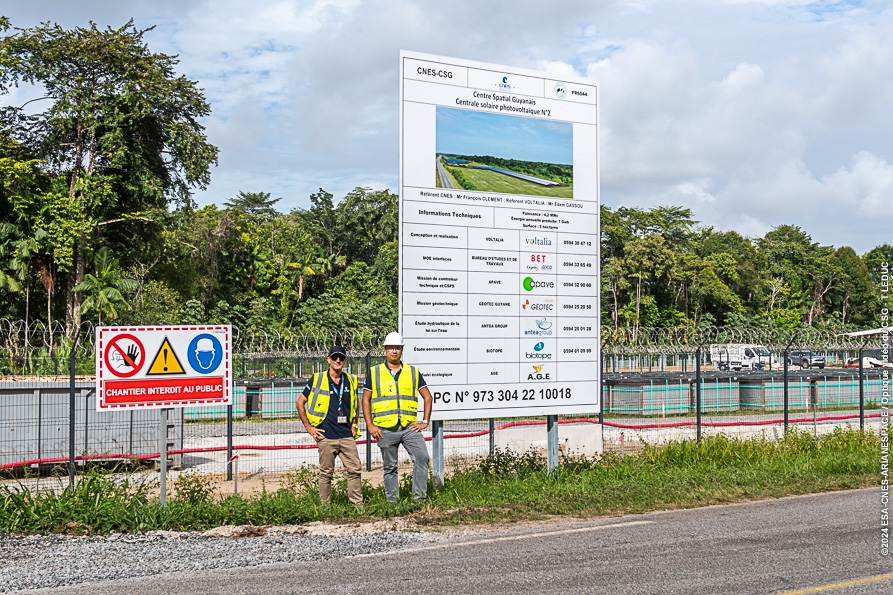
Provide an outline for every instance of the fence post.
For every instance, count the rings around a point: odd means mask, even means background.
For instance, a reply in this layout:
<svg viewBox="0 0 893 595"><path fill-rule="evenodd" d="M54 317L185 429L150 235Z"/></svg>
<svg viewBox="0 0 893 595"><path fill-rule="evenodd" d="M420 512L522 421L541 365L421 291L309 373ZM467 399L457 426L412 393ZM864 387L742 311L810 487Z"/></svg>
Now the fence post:
<svg viewBox="0 0 893 595"><path fill-rule="evenodd" d="M493 456L495 449L495 422L494 418L489 418L489 452L490 456Z"/></svg>
<svg viewBox="0 0 893 595"><path fill-rule="evenodd" d="M370 429L367 424L366 431L366 471L369 472L372 470L372 445L373 443ZM368 377L370 373L371 361L371 353L367 352L365 359L365 377ZM362 399L360 399L360 400L362 404Z"/></svg>
<svg viewBox="0 0 893 595"><path fill-rule="evenodd" d="M75 474L75 432L76 410L75 387L75 378L76 356L73 346L69 359L70 384L69 403L69 479L70 487L74 488Z"/></svg>
<svg viewBox="0 0 893 595"><path fill-rule="evenodd" d="M701 347L699 346L696 350L695 375L695 394L696 417L696 440L700 443L702 427L701 412Z"/></svg>
<svg viewBox="0 0 893 595"><path fill-rule="evenodd" d="M158 412L160 413L159 432L159 460L160 482L159 504L164 507L166 503L166 498L167 462L167 442L168 438L167 434L168 412L168 408L163 408Z"/></svg>
<svg viewBox="0 0 893 595"><path fill-rule="evenodd" d="M864 380L863 357L863 351L865 346L867 345L868 339L860 346L858 357L859 357L859 408L860 428L860 432L864 430Z"/></svg>
<svg viewBox="0 0 893 595"><path fill-rule="evenodd" d="M432 423L433 479L433 484L435 489L440 490L444 487L444 425L442 420L434 420Z"/></svg>
<svg viewBox="0 0 893 595"><path fill-rule="evenodd" d="M558 443L558 415L547 415L547 469L548 473L557 472L559 464L558 456L559 452Z"/></svg>
<svg viewBox="0 0 893 595"><path fill-rule="evenodd" d="M788 361L788 355L789 349L786 347L783 354L784 359L783 370L783 415L784 433L786 434L788 430L789 416L789 383L788 372L789 368Z"/></svg>
<svg viewBox="0 0 893 595"><path fill-rule="evenodd" d="M233 456L233 405L231 404L227 406L227 461L228 459L227 468L227 481L231 481L233 472L232 458ZM235 398L235 392L233 388L233 401ZM235 385L235 380L233 384Z"/></svg>

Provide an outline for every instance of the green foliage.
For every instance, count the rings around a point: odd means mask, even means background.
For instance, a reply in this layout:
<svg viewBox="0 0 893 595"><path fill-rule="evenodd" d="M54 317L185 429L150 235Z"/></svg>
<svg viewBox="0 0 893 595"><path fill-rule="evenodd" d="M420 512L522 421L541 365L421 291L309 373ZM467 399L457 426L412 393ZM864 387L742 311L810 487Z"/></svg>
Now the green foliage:
<svg viewBox="0 0 893 595"><path fill-rule="evenodd" d="M461 159L483 165L500 168L545 179L557 181L566 185L573 185L573 166L569 165L535 162L513 159L507 159L491 156L476 156L444 155L444 157L455 159ZM461 168L450 168L450 172L459 182L465 184L455 174L453 170L455 169L461 172Z"/></svg>
<svg viewBox="0 0 893 595"><path fill-rule="evenodd" d="M460 184L463 189L468 190L477 190L475 184L468 179L462 169L457 167L448 167L446 168L455 180Z"/></svg>
<svg viewBox="0 0 893 595"><path fill-rule="evenodd" d="M204 307L200 301L192 299L186 302L180 310L177 317L177 324L189 324L193 325L198 324L204 324L208 322Z"/></svg>
<svg viewBox="0 0 893 595"><path fill-rule="evenodd" d="M32 492L22 486L0 486L0 532L90 534L158 530L204 530L224 524L295 524L326 519L350 519L358 516L387 517L424 508L426 515L445 523L538 518L554 514L581 516L617 514L695 506L876 485L879 434L839 428L832 433L816 437L808 432L793 430L778 441L709 436L699 442L687 441L648 446L638 455L607 454L597 460L576 456L563 458L557 473L546 474L542 454L532 451L521 453L499 450L478 465L447 477L443 491L429 490L429 500L415 504L409 497L410 475L402 477L405 499L393 505L386 502L382 489L363 484L364 507L361 513L348 502L344 475L335 480L331 501L325 506L318 500L316 467L303 466L286 474L278 490L247 496L216 494L208 478L188 473L181 474L173 484L174 495L163 508L152 494L152 485L132 477L92 470L65 490Z"/></svg>

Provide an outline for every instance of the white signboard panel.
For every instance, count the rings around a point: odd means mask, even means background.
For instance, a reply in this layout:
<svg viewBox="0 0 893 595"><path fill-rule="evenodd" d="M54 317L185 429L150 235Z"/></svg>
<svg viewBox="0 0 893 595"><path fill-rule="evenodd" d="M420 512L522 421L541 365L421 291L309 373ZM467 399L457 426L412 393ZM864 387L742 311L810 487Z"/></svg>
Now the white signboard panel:
<svg viewBox="0 0 893 595"><path fill-rule="evenodd" d="M210 405L230 405L232 396L232 335L230 326L200 326L141 327L97 327L96 334L97 410L109 410L131 408L163 408Z"/></svg>
<svg viewBox="0 0 893 595"><path fill-rule="evenodd" d="M403 360L420 367L435 397L433 419L450 419L597 412L600 406L598 96L597 83L584 79L556 79L546 73L403 51L400 56L400 326L406 341Z"/></svg>

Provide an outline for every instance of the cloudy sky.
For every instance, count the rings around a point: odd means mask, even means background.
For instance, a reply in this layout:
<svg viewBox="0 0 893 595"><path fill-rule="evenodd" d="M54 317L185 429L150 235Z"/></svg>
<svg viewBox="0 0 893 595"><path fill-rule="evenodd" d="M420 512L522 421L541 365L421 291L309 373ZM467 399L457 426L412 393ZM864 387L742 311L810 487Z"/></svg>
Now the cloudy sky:
<svg viewBox="0 0 893 595"><path fill-rule="evenodd" d="M132 17L140 28L156 26L146 37L153 51L180 54L180 73L200 82L214 111L205 123L210 140L222 149L209 190L195 194L198 204L221 203L241 190L273 192L283 210L309 206L308 195L321 187L340 196L356 186L397 189L398 50L405 49L547 71L556 76L587 76L600 83L601 200L610 207L676 205L691 208L699 222L756 237L785 222L800 226L821 244L854 247L860 254L893 238L893 4L888 1L694 0L547 0L425 2L414 0L254 0L49 1L5 2L0 11L21 28L49 20L70 28L90 21L118 27Z"/></svg>

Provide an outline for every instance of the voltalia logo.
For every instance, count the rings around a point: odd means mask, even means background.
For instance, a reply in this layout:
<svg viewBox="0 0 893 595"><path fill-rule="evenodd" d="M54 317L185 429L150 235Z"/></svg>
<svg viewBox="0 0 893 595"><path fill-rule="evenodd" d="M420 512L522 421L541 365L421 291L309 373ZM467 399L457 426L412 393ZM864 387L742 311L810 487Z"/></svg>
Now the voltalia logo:
<svg viewBox="0 0 893 595"><path fill-rule="evenodd" d="M545 345L542 341L534 345L534 350L537 351L541 351L544 349Z"/></svg>
<svg viewBox="0 0 893 595"><path fill-rule="evenodd" d="M525 242L529 245L540 246L551 246L553 241L549 238L532 237L534 238L525 238Z"/></svg>
<svg viewBox="0 0 893 595"><path fill-rule="evenodd" d="M542 288L554 288L555 284L553 281L537 281L530 277L526 277L523 281L522 285L525 290L529 292L535 289Z"/></svg>
<svg viewBox="0 0 893 595"><path fill-rule="evenodd" d="M567 86L561 82L557 82L554 87L554 91L557 98L562 99L566 98L567 92Z"/></svg>

